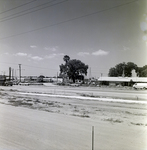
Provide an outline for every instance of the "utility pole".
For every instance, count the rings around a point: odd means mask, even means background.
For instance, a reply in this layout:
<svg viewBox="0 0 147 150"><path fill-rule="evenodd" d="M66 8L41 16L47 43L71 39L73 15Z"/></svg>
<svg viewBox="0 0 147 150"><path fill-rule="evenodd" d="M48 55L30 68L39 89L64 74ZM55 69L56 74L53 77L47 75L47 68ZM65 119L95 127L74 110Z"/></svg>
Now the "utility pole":
<svg viewBox="0 0 147 150"><path fill-rule="evenodd" d="M101 73L101 78L103 75L103 73Z"/></svg>
<svg viewBox="0 0 147 150"><path fill-rule="evenodd" d="M9 67L9 80L11 80L11 67Z"/></svg>
<svg viewBox="0 0 147 150"><path fill-rule="evenodd" d="M58 81L58 71L57 73L57 83Z"/></svg>
<svg viewBox="0 0 147 150"><path fill-rule="evenodd" d="M20 83L21 81L21 64L17 64L19 65L19 71Z"/></svg>
<svg viewBox="0 0 147 150"><path fill-rule="evenodd" d="M12 69L12 80L14 80L14 69Z"/></svg>
<svg viewBox="0 0 147 150"><path fill-rule="evenodd" d="M91 77L91 66L89 69L89 80Z"/></svg>

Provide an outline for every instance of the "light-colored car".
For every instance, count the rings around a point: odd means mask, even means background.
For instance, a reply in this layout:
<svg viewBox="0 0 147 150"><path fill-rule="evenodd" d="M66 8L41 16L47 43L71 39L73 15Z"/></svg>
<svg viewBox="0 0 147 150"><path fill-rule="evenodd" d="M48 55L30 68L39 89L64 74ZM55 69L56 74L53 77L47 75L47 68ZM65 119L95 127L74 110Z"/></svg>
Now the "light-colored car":
<svg viewBox="0 0 147 150"><path fill-rule="evenodd" d="M70 84L70 86L77 87L81 86L79 85L81 84L74 83L72 84Z"/></svg>
<svg viewBox="0 0 147 150"><path fill-rule="evenodd" d="M24 83L20 82L19 85L29 86L31 84L27 83Z"/></svg>
<svg viewBox="0 0 147 150"><path fill-rule="evenodd" d="M133 86L133 88L138 89L147 89L147 83L135 83Z"/></svg>

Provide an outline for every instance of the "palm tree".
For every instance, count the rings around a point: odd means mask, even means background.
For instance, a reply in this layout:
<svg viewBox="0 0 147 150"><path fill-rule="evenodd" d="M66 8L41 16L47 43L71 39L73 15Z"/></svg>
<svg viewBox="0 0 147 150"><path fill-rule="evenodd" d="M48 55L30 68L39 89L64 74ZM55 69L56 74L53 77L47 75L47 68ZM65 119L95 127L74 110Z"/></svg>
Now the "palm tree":
<svg viewBox="0 0 147 150"><path fill-rule="evenodd" d="M68 61L69 63L70 57L67 55L66 54L63 58L63 60L65 61L66 65Z"/></svg>

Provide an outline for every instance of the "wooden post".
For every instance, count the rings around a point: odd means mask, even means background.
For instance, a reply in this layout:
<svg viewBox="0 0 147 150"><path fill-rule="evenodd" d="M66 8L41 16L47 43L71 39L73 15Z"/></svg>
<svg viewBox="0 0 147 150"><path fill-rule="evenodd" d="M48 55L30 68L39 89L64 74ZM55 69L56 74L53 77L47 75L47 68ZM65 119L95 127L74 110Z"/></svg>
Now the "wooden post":
<svg viewBox="0 0 147 150"><path fill-rule="evenodd" d="M92 150L94 150L94 126L92 126Z"/></svg>
<svg viewBox="0 0 147 150"><path fill-rule="evenodd" d="M11 67L9 67L9 82L11 79Z"/></svg>
<svg viewBox="0 0 147 150"><path fill-rule="evenodd" d="M19 79L21 83L21 65L20 63L19 66L19 77L20 79Z"/></svg>

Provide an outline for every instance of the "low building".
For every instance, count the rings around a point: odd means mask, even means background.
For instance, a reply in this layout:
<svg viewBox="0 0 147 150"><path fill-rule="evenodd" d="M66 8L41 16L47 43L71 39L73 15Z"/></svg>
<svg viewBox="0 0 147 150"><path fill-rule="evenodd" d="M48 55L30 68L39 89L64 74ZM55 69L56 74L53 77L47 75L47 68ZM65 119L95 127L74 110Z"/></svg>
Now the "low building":
<svg viewBox="0 0 147 150"><path fill-rule="evenodd" d="M99 84L102 85L118 85L127 86L131 86L135 83L147 83L147 77L100 77L98 80Z"/></svg>

